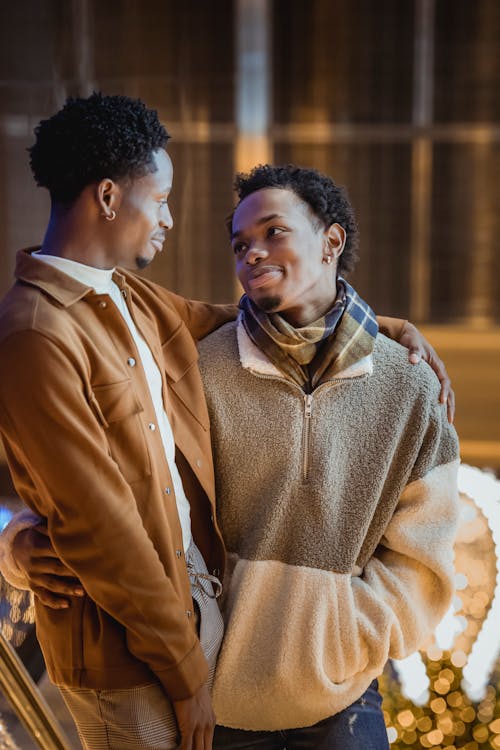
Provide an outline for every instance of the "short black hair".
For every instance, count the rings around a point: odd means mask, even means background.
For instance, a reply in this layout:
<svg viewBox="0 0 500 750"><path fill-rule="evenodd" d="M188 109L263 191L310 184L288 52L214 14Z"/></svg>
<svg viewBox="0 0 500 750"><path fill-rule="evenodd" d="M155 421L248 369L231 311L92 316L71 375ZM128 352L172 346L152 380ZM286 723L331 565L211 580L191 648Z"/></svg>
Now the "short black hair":
<svg viewBox="0 0 500 750"><path fill-rule="evenodd" d="M35 129L36 142L28 150L30 154L30 163L36 183L48 189L54 202L66 204L72 203L87 185L108 178L115 180L140 177L155 170L152 154L156 150L165 146L169 138L167 131L160 122L156 110L148 109L141 100L117 95L107 96L97 92L86 98L69 98L58 112L46 120L42 120Z"/></svg>
<svg viewBox="0 0 500 750"><path fill-rule="evenodd" d="M257 166L248 173L238 173L235 178L234 187L240 202L254 192L264 188L278 188L291 190L309 207L314 217L326 228L337 222L346 232L346 244L338 262L338 272L343 275L353 270L358 254L359 235L353 207L350 202L345 187L336 184L330 177L312 168L305 168L292 164L281 166L266 164ZM228 229L231 233L234 210L227 220Z"/></svg>

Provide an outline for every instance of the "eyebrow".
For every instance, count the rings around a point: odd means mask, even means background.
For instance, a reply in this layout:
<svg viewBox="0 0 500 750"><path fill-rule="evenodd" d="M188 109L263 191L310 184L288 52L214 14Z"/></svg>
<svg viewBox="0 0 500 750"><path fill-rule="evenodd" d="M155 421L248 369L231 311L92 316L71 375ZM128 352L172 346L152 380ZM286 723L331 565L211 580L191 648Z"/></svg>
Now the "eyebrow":
<svg viewBox="0 0 500 750"><path fill-rule="evenodd" d="M266 223L271 220L278 218L280 219L284 218L282 215L275 213L262 217L255 222L258 226ZM231 233L231 240L242 235L243 234L243 230L238 230Z"/></svg>

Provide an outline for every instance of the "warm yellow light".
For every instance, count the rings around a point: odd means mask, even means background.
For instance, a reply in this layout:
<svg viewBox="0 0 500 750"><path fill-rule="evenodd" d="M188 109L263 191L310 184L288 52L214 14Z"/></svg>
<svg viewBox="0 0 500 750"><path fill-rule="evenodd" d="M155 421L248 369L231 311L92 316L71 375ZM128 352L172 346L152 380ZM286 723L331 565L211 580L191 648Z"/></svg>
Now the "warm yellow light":
<svg viewBox="0 0 500 750"><path fill-rule="evenodd" d="M444 738L443 733L439 729L435 729L427 734L427 738L431 745L432 746L438 745L442 742Z"/></svg>
<svg viewBox="0 0 500 750"><path fill-rule="evenodd" d="M404 710L397 715L397 719L401 727L407 729L415 725L415 718L413 712L409 710Z"/></svg>
<svg viewBox="0 0 500 750"><path fill-rule="evenodd" d="M435 644L431 644L427 649L427 655L430 661L440 661L443 655L442 650Z"/></svg>
<svg viewBox="0 0 500 750"><path fill-rule="evenodd" d="M489 734L487 727L483 726L477 726L473 728L472 734L475 740L480 743L483 743L488 740Z"/></svg>
<svg viewBox="0 0 500 750"><path fill-rule="evenodd" d="M431 719L427 716L423 716L417 720L417 728L422 732L427 732L431 729L432 725L432 723Z"/></svg>
<svg viewBox="0 0 500 750"><path fill-rule="evenodd" d="M450 681L444 678L438 678L434 683L433 688L438 694L443 695L447 694L450 689Z"/></svg>
<svg viewBox="0 0 500 750"><path fill-rule="evenodd" d="M457 721L453 723L453 734L456 736L460 736L465 733L466 729L464 722L460 720Z"/></svg>
<svg viewBox="0 0 500 750"><path fill-rule="evenodd" d="M446 715L438 719L437 723L437 727L446 735L453 735L453 721L450 715Z"/></svg>
<svg viewBox="0 0 500 750"><path fill-rule="evenodd" d="M489 729L495 734L500 734L500 719L495 719L494 721L489 724Z"/></svg>
<svg viewBox="0 0 500 750"><path fill-rule="evenodd" d="M417 734L415 731L411 730L412 731L404 731L402 734L401 738L404 744L405 744L409 746L414 747L415 744L417 740Z"/></svg>
<svg viewBox="0 0 500 750"><path fill-rule="evenodd" d="M451 655L451 662L454 666L458 668L462 668L467 662L467 656L464 651L460 650L456 650Z"/></svg>
<svg viewBox="0 0 500 750"><path fill-rule="evenodd" d="M446 698L448 705L453 707L457 707L464 703L463 697L458 691L454 691L448 694Z"/></svg>
<svg viewBox="0 0 500 750"><path fill-rule="evenodd" d="M466 723L472 723L476 717L476 713L473 707L471 706L467 706L460 712L460 716L462 720Z"/></svg>
<svg viewBox="0 0 500 750"><path fill-rule="evenodd" d="M442 698L436 698L431 701L430 706L433 712L437 714L441 714L447 709L447 705L446 701Z"/></svg>

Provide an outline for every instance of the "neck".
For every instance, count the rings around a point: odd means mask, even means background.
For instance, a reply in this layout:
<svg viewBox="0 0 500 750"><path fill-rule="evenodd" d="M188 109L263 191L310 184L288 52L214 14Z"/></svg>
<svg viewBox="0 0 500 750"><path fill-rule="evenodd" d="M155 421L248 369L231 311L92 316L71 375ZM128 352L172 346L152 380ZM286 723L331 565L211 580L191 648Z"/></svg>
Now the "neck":
<svg viewBox="0 0 500 750"><path fill-rule="evenodd" d="M53 205L49 221L40 251L45 254L64 258L96 268L103 269L111 269L115 265L109 257L102 243L92 230L92 223L84 213L72 207L64 208Z"/></svg>
<svg viewBox="0 0 500 750"><path fill-rule="evenodd" d="M295 328L300 328L305 327L318 320L331 310L338 295L338 289L332 297L330 286L330 293L321 298L314 301L306 305L298 305L295 307L291 306L285 310L276 310L277 313L288 323Z"/></svg>

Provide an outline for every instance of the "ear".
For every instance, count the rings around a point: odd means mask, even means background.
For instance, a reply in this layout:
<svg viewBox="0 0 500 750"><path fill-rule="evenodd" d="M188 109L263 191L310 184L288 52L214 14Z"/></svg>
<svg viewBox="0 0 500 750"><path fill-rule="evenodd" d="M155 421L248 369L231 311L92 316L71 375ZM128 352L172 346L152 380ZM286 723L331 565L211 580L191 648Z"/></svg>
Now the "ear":
<svg viewBox="0 0 500 750"><path fill-rule="evenodd" d="M337 260L344 250L347 237L345 229L339 223L334 223L329 228L326 233L327 236L328 250L333 256Z"/></svg>
<svg viewBox="0 0 500 750"><path fill-rule="evenodd" d="M114 212L115 216L121 202L122 194L122 189L118 183L108 178L105 178L98 183L96 187L96 198L101 214L107 218L111 217Z"/></svg>

